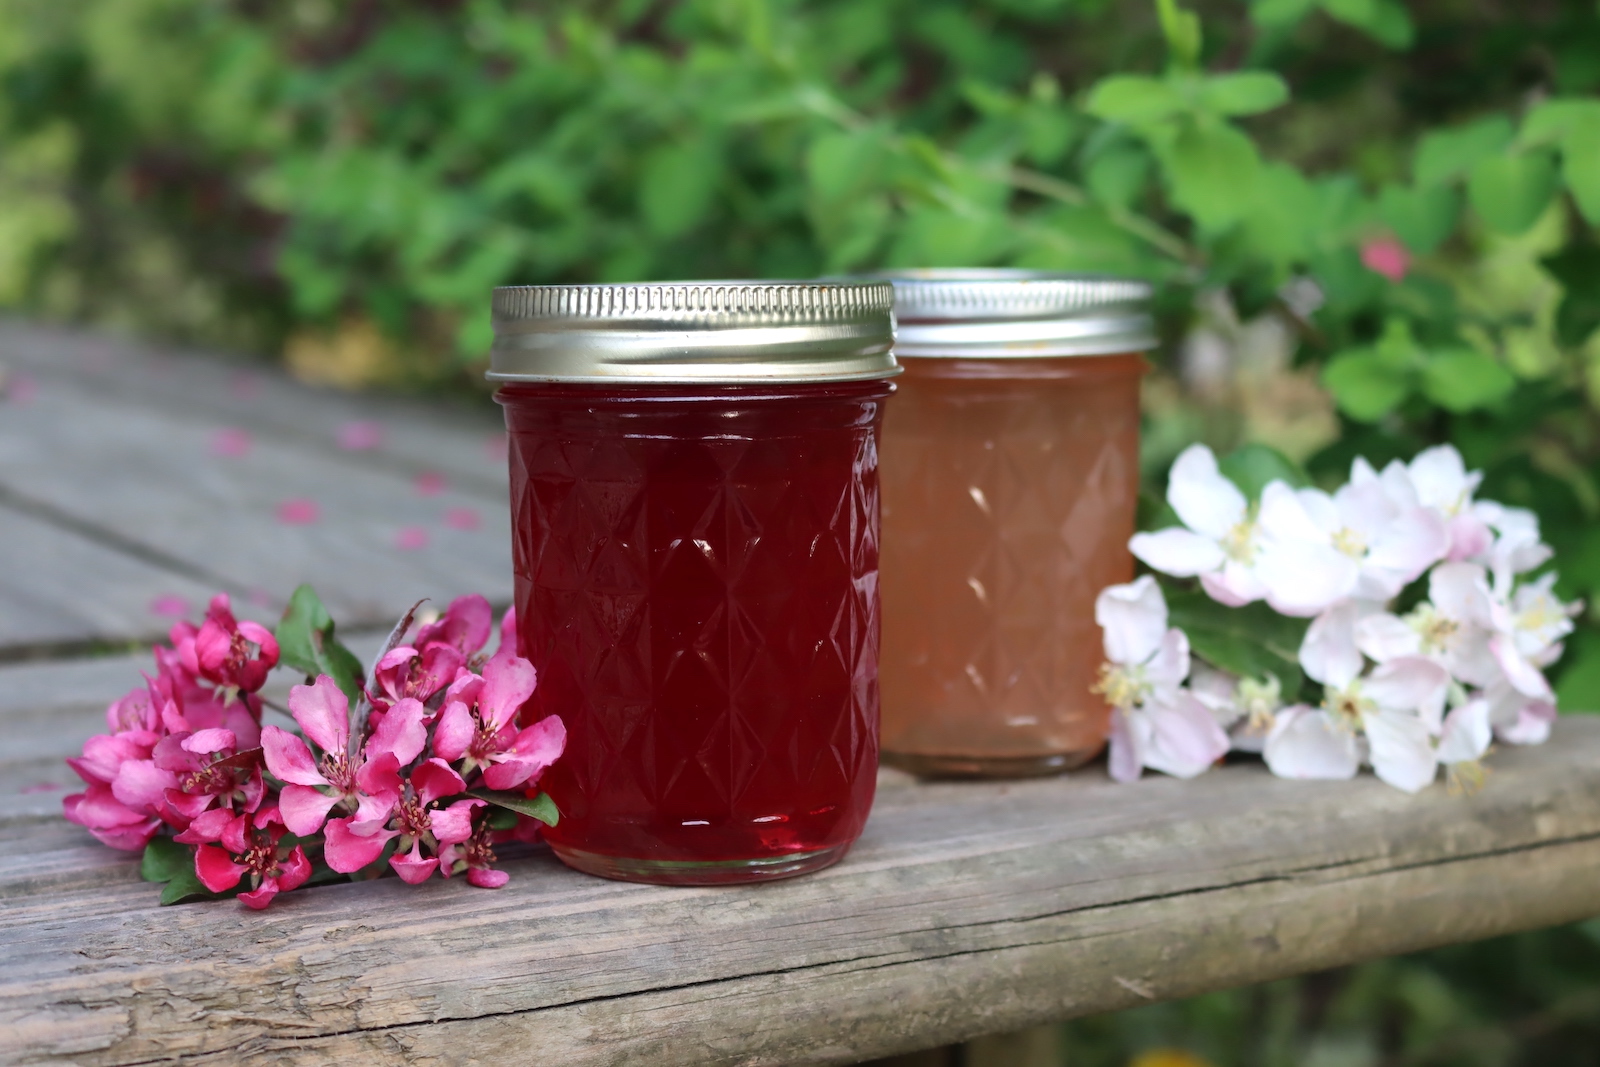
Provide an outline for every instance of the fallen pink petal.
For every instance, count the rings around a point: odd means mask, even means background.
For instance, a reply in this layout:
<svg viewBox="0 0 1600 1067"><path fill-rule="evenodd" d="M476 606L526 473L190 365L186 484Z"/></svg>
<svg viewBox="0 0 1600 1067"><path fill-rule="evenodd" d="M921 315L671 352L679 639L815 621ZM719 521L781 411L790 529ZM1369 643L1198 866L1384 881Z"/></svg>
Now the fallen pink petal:
<svg viewBox="0 0 1600 1067"><path fill-rule="evenodd" d="M428 471L417 475L413 484L418 495L428 497L440 495L448 488L448 481L444 474Z"/></svg>
<svg viewBox="0 0 1600 1067"><path fill-rule="evenodd" d="M251 450L252 438L248 431L234 427L218 429L212 435L210 441L210 450L212 455L229 458L243 456Z"/></svg>
<svg viewBox="0 0 1600 1067"><path fill-rule="evenodd" d="M454 530L470 531L479 529L481 525L481 517L479 512L473 508L463 507L456 507L446 511L443 521L446 526Z"/></svg>
<svg viewBox="0 0 1600 1067"><path fill-rule="evenodd" d="M401 529L397 532L395 541L396 547L402 550L418 550L428 546L430 538L428 531L424 528L416 526L409 526Z"/></svg>
<svg viewBox="0 0 1600 1067"><path fill-rule="evenodd" d="M316 523L320 517L320 507L316 501L304 498L297 498L282 502L276 509L276 515L279 522L288 525L307 525Z"/></svg>
<svg viewBox="0 0 1600 1067"><path fill-rule="evenodd" d="M157 597L150 602L149 609L152 614L163 617L182 618L190 614L191 606L189 601L183 597L173 594L165 594Z"/></svg>
<svg viewBox="0 0 1600 1067"><path fill-rule="evenodd" d="M339 448L350 451L365 451L380 448L383 442L383 429L378 423L370 421L351 421L341 425L336 432L336 441Z"/></svg>

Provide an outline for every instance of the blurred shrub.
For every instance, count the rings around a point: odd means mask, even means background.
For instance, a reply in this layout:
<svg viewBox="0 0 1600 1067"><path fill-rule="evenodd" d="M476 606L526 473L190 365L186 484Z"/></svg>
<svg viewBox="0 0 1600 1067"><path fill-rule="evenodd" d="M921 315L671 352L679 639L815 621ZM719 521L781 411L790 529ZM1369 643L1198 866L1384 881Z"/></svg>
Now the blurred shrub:
<svg viewBox="0 0 1600 1067"><path fill-rule="evenodd" d="M1267 442L1331 478L1359 452L1379 463L1447 438L1487 473L1486 495L1538 509L1559 552L1567 596L1600 590L1600 241L1600 15L1592 0L1204 0L1199 9L1090 0L301 0L0 0L0 304L292 355L293 366L332 382L463 379L488 344L487 291L494 283L819 274L896 265L1001 264L1138 274L1159 282L1168 355L1147 392L1146 460L1153 475L1189 440ZM1585 626L1559 680L1564 705L1600 707L1600 632Z"/></svg>

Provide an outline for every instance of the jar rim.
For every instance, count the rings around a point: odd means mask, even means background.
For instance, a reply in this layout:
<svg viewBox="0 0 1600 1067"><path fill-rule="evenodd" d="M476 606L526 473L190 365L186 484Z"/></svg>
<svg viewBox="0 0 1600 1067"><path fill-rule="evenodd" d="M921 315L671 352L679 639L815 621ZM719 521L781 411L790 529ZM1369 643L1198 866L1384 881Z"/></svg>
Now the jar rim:
<svg viewBox="0 0 1600 1067"><path fill-rule="evenodd" d="M1041 271L1011 268L927 268L870 274L893 284L898 328L896 352L902 356L964 358L1042 358L1147 351L1158 341L1149 308L1152 286L1145 281L1108 275Z"/></svg>
<svg viewBox="0 0 1600 1067"><path fill-rule="evenodd" d="M501 287L493 290L492 317L495 335L488 378L492 381L705 383L846 381L888 377L900 372L894 356L893 288L886 280L752 281L733 280Z"/></svg>

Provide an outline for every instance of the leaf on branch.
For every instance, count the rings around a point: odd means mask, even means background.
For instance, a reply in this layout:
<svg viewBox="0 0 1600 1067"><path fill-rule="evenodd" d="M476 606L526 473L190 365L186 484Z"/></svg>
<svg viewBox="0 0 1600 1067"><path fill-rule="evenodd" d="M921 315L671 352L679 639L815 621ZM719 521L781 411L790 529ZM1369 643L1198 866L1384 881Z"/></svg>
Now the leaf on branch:
<svg viewBox="0 0 1600 1067"><path fill-rule="evenodd" d="M1474 208L1490 227L1502 233L1514 235L1526 232L1544 211L1557 187L1557 173L1554 156L1547 150L1536 150L1519 155L1493 156L1481 159L1473 166L1468 186L1469 198Z"/></svg>
<svg viewBox="0 0 1600 1067"><path fill-rule="evenodd" d="M1166 80L1137 75L1117 75L1102 80L1094 86L1085 105L1085 110L1096 117L1137 127L1149 125L1171 117L1184 110L1188 104L1182 94Z"/></svg>
<svg viewBox="0 0 1600 1067"><path fill-rule="evenodd" d="M1386 186L1379 196L1378 211L1381 219L1412 252L1425 255L1435 250L1455 229L1460 216L1461 197L1455 188L1446 185L1411 188L1401 186Z"/></svg>
<svg viewBox="0 0 1600 1067"><path fill-rule="evenodd" d="M1412 389L1412 376L1409 368L1397 366L1394 360L1375 349L1367 348L1346 351L1335 356L1325 367L1322 374L1322 382L1332 393L1339 408L1356 421L1372 422L1394 410L1406 399Z"/></svg>
<svg viewBox="0 0 1600 1067"><path fill-rule="evenodd" d="M275 634L280 646L280 662L310 676L328 674L354 705L360 698L364 676L360 660L336 638L334 622L312 587L305 583L294 591Z"/></svg>
<svg viewBox="0 0 1600 1067"><path fill-rule="evenodd" d="M532 798L528 798L519 791L468 790L468 795L504 809L533 818L548 826L555 826L559 818L559 813L554 803L548 795L542 792Z"/></svg>
<svg viewBox="0 0 1600 1067"><path fill-rule="evenodd" d="M1262 679L1270 674L1280 681L1285 697L1292 699L1300 688L1302 677L1297 654L1310 621L1281 616L1261 602L1237 608L1219 604L1198 590L1167 591L1170 624L1184 630L1194 653L1212 665L1244 678Z"/></svg>
<svg viewBox="0 0 1600 1067"><path fill-rule="evenodd" d="M1442 350L1430 355L1423 368L1421 381L1423 394L1437 404L1451 411L1459 413L1490 406L1507 396L1515 387L1515 379L1509 370L1491 355L1468 348Z"/></svg>
<svg viewBox="0 0 1600 1067"><path fill-rule="evenodd" d="M1203 82L1200 92L1200 103L1214 113L1225 116L1239 116L1256 114L1276 108L1287 102L1290 96L1288 86L1279 75L1265 71L1249 71L1212 76Z"/></svg>
<svg viewBox="0 0 1600 1067"><path fill-rule="evenodd" d="M1217 461L1220 472L1233 483L1251 500L1258 500L1264 487L1272 481L1282 481L1293 487L1300 488L1310 485L1309 477L1299 465L1276 449L1262 443L1250 443L1236 449Z"/></svg>
<svg viewBox="0 0 1600 1067"><path fill-rule="evenodd" d="M1159 150L1174 202L1190 214L1203 229L1219 231L1235 223L1251 209L1260 162L1254 143L1239 130L1219 122L1191 122Z"/></svg>
<svg viewBox="0 0 1600 1067"><path fill-rule="evenodd" d="M184 871L192 871L194 861L192 849L188 846L175 842L171 837L157 836L151 839L145 848L141 858L140 871L141 878L147 881L161 883L169 882Z"/></svg>
<svg viewBox="0 0 1600 1067"><path fill-rule="evenodd" d="M1503 153L1513 140L1514 133L1510 120L1502 115L1495 115L1473 123L1427 134L1420 142L1413 163L1414 178L1418 186L1432 186L1453 180L1467 174L1480 160Z"/></svg>

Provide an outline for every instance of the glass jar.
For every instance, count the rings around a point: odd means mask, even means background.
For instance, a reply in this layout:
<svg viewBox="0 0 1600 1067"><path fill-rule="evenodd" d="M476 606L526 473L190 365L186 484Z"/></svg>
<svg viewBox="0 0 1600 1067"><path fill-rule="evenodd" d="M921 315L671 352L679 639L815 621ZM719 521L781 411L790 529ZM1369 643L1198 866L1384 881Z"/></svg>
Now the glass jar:
<svg viewBox="0 0 1600 1067"><path fill-rule="evenodd" d="M1103 658L1093 601L1104 586L1130 580L1138 480L1139 387L1154 330L1146 309L1150 288L1137 281L1004 270L915 272L893 275L899 331L896 352L906 370L883 443L883 761L924 776L1014 777L1055 773L1083 763L1103 749L1110 711L1092 688Z"/></svg>
<svg viewBox="0 0 1600 1067"><path fill-rule="evenodd" d="M878 433L894 373L890 285L876 284L716 283L505 288L495 293L492 370L510 434L513 553L520 652L536 666L539 684L524 716L560 715L567 727L567 751L540 781L561 812L544 837L567 865L605 877L673 884L749 882L806 873L837 861L860 834L873 798L878 752Z"/></svg>

